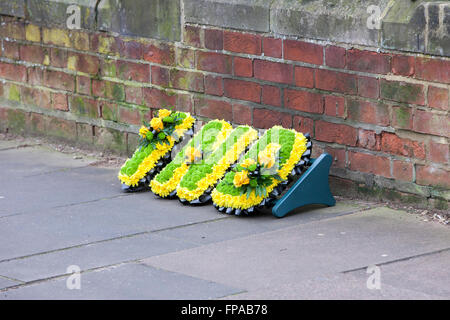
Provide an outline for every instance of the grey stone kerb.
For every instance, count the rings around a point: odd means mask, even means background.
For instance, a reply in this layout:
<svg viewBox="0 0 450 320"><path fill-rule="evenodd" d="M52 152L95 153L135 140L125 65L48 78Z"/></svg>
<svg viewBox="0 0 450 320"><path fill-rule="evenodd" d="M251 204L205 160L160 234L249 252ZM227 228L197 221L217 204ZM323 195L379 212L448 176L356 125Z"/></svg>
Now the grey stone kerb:
<svg viewBox="0 0 450 320"><path fill-rule="evenodd" d="M65 11L69 4L77 3L81 7L82 17L82 28L90 30L99 30L116 32L120 34L178 41L180 42L183 22L221 27L246 31L270 33L281 36L289 36L377 47L446 56L450 56L450 1L412 0L75 0L0 0L0 13L24 18L33 22L48 25L64 26L67 15Z"/></svg>

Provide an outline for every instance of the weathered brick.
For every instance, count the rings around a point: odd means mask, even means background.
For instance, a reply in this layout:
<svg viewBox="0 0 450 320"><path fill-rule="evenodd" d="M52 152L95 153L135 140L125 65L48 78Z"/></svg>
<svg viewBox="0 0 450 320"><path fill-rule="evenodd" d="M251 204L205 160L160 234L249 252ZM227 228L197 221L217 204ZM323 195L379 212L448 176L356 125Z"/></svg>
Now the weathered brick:
<svg viewBox="0 0 450 320"><path fill-rule="evenodd" d="M341 47L333 46L327 46L325 49L325 59L326 65L331 67L336 68L344 69L346 66L346 49Z"/></svg>
<svg viewBox="0 0 450 320"><path fill-rule="evenodd" d="M431 112L420 110L416 110L413 122L413 127L414 131L446 137L450 137L450 116L447 115L437 114Z"/></svg>
<svg viewBox="0 0 450 320"><path fill-rule="evenodd" d="M27 71L25 66L20 65L1 62L0 63L0 77L5 79L10 80L21 82L26 82L27 80Z"/></svg>
<svg viewBox="0 0 450 320"><path fill-rule="evenodd" d="M381 98L394 101L401 102L411 103L415 104L424 105L425 102L424 89L423 85L401 82L393 81L389 81L381 79Z"/></svg>
<svg viewBox="0 0 450 320"><path fill-rule="evenodd" d="M76 92L81 94L90 95L91 93L91 80L89 77L83 76L77 76L76 79Z"/></svg>
<svg viewBox="0 0 450 320"><path fill-rule="evenodd" d="M195 114L206 117L212 119L222 119L230 121L233 119L232 105L226 101L216 100L205 98L198 97L194 99Z"/></svg>
<svg viewBox="0 0 450 320"><path fill-rule="evenodd" d="M150 42L144 45L143 50L143 58L147 61L170 66L175 65L175 50L173 45L165 43Z"/></svg>
<svg viewBox="0 0 450 320"><path fill-rule="evenodd" d="M66 94L60 93L52 93L51 96L52 104L52 108L56 110L67 111L69 111L68 99Z"/></svg>
<svg viewBox="0 0 450 320"><path fill-rule="evenodd" d="M97 118L99 116L98 109L98 105L96 100L89 98L81 96L69 96L68 101L69 99L69 107L71 112L77 115L93 118Z"/></svg>
<svg viewBox="0 0 450 320"><path fill-rule="evenodd" d="M100 101L98 102L100 117L106 120L117 122L119 118L118 113L118 105L115 103L113 103L105 101Z"/></svg>
<svg viewBox="0 0 450 320"><path fill-rule="evenodd" d="M51 101L50 92L46 90L42 90L37 88L23 87L25 86L21 87L20 88L20 94L21 102L24 104L29 105L33 105L37 106L41 108L51 109L52 108Z"/></svg>
<svg viewBox="0 0 450 320"><path fill-rule="evenodd" d="M28 83L31 85L37 86L38 85L42 85L44 77L44 70L40 67L31 67L27 69L28 79Z"/></svg>
<svg viewBox="0 0 450 320"><path fill-rule="evenodd" d="M302 67L300 66L295 66L295 85L298 87L310 88L314 88L314 82L315 72L313 68Z"/></svg>
<svg viewBox="0 0 450 320"><path fill-rule="evenodd" d="M143 103L143 96L142 87L129 86L125 86L125 100L130 103L133 103L138 105L142 105Z"/></svg>
<svg viewBox="0 0 450 320"><path fill-rule="evenodd" d="M280 107L281 105L281 89L277 87L273 86L265 85L262 88L262 103L266 104Z"/></svg>
<svg viewBox="0 0 450 320"><path fill-rule="evenodd" d="M413 180L413 167L412 163L398 160L393 160L393 165L392 169L393 174L393 178L397 180L408 181L410 181L409 182Z"/></svg>
<svg viewBox="0 0 450 320"><path fill-rule="evenodd" d="M252 125L252 108L248 106L240 104L235 103L232 107L233 111L233 122L239 124L248 125Z"/></svg>
<svg viewBox="0 0 450 320"><path fill-rule="evenodd" d="M150 67L148 64L128 62L129 61L117 61L117 69L118 77L125 80L129 80L147 83L150 82Z"/></svg>
<svg viewBox="0 0 450 320"><path fill-rule="evenodd" d="M212 95L221 96L223 95L223 81L222 77L216 76L209 75L205 76L205 93L208 94Z"/></svg>
<svg viewBox="0 0 450 320"><path fill-rule="evenodd" d="M154 84L165 87L168 87L170 82L170 72L168 68L166 68L154 65L155 66L151 66L151 82Z"/></svg>
<svg viewBox="0 0 450 320"><path fill-rule="evenodd" d="M416 72L415 74L417 78L436 82L445 83L450 83L450 60L442 60L434 58L416 58Z"/></svg>
<svg viewBox="0 0 450 320"><path fill-rule="evenodd" d="M67 59L67 69L71 70L91 74L96 74L99 72L100 64L99 58L95 56L86 54L76 53L69 53Z"/></svg>
<svg viewBox="0 0 450 320"><path fill-rule="evenodd" d="M321 120L315 121L315 138L320 141L329 142L333 142L345 145L352 146L356 146L358 137L357 129L347 125L343 124L337 124L328 122Z"/></svg>
<svg viewBox="0 0 450 320"><path fill-rule="evenodd" d="M347 110L348 118L352 120L364 123L369 123L378 125L383 126L388 126L390 122L389 112L388 108L385 104L381 103L374 103L366 101L362 101L353 99L348 99L347 104Z"/></svg>
<svg viewBox="0 0 450 320"><path fill-rule="evenodd" d="M259 103L261 100L261 85L257 84L257 83L239 80L231 79L224 79L224 88L225 96L236 99L245 100Z"/></svg>
<svg viewBox="0 0 450 320"><path fill-rule="evenodd" d="M224 34L223 30L213 29L205 29L204 32L204 36L205 48L212 50L221 50L223 49L224 39Z"/></svg>
<svg viewBox="0 0 450 320"><path fill-rule="evenodd" d="M356 94L357 90L357 83L355 75L327 70L318 69L316 72L316 87L320 89L325 90L342 93L352 94Z"/></svg>
<svg viewBox="0 0 450 320"><path fill-rule="evenodd" d="M310 133L313 137L314 133L314 121L313 119L301 116L294 116L293 119L293 128L299 132L304 133Z"/></svg>
<svg viewBox="0 0 450 320"><path fill-rule="evenodd" d="M27 24L25 27L25 37L27 41L36 42L40 42L41 40L41 36L40 27L32 24Z"/></svg>
<svg viewBox="0 0 450 320"><path fill-rule="evenodd" d="M154 88L143 88L144 99L146 103L146 105L152 108L162 108L176 105L177 99L176 94L166 90L161 90Z"/></svg>
<svg viewBox="0 0 450 320"><path fill-rule="evenodd" d="M75 141L77 136L76 126L76 122L54 117L48 117L45 121L45 135L59 139L71 141Z"/></svg>
<svg viewBox="0 0 450 320"><path fill-rule="evenodd" d="M437 87L429 86L428 91L428 103L429 107L437 109L444 110L444 111L449 109L449 90L446 88L441 88Z"/></svg>
<svg viewBox="0 0 450 320"><path fill-rule="evenodd" d="M193 72L174 69L170 69L170 76L171 86L175 88L185 90L199 92L204 92L204 81L203 74L198 72Z"/></svg>
<svg viewBox="0 0 450 320"><path fill-rule="evenodd" d="M346 153L345 149L341 148L335 148L329 147L327 146L324 151L328 153L332 156L333 160L332 166L338 168L345 168L346 166L346 157L345 153Z"/></svg>
<svg viewBox="0 0 450 320"><path fill-rule="evenodd" d="M262 60L254 60L254 74L255 78L268 81L289 84L293 84L293 67L291 64L287 64L281 63Z"/></svg>
<svg viewBox="0 0 450 320"><path fill-rule="evenodd" d="M32 63L43 64L44 61L46 56L49 61L49 53L47 49L37 45L21 45L20 48L20 59L23 61L31 62Z"/></svg>
<svg viewBox="0 0 450 320"><path fill-rule="evenodd" d="M422 185L427 185L438 186L446 188L450 188L450 172L433 166L416 165L416 183Z"/></svg>
<svg viewBox="0 0 450 320"><path fill-rule="evenodd" d="M42 42L46 44L50 44L58 46L69 47L71 46L71 40L69 36L69 31L65 29L47 28L43 28L42 31Z"/></svg>
<svg viewBox="0 0 450 320"><path fill-rule="evenodd" d="M390 172L390 162L388 158L383 157L369 154L353 152L349 152L349 156L350 168L352 170L357 171L379 175L390 178L391 177Z"/></svg>
<svg viewBox="0 0 450 320"><path fill-rule="evenodd" d="M265 109L253 109L253 126L257 128L268 129L275 125L280 125L286 128L291 128L292 124L292 116L289 114L281 112Z"/></svg>
<svg viewBox="0 0 450 320"><path fill-rule="evenodd" d="M381 146L383 151L388 153L400 155L402 156L415 158L420 159L425 159L425 147L424 143L398 137L396 134L391 133L383 132L381 142Z"/></svg>
<svg viewBox="0 0 450 320"><path fill-rule="evenodd" d="M140 125L142 124L142 121L143 111L137 108L132 108L121 105L119 105L119 121L123 123L129 124Z"/></svg>
<svg viewBox="0 0 450 320"><path fill-rule="evenodd" d="M55 48L50 48L50 64L55 67L62 68L66 68L68 63L68 53L65 49Z"/></svg>
<svg viewBox="0 0 450 320"><path fill-rule="evenodd" d="M232 74L232 63L231 56L225 55L220 53L208 52L198 52L197 69L212 72L226 74Z"/></svg>
<svg viewBox="0 0 450 320"><path fill-rule="evenodd" d="M358 79L358 95L364 97L375 99L379 99L379 79L375 78L359 76Z"/></svg>
<svg viewBox="0 0 450 320"><path fill-rule="evenodd" d="M302 111L312 113L316 113L320 114L323 113L323 103L321 95L316 93L312 93L307 91L299 91L295 90L285 89L285 93L284 98L285 98L284 105L290 109Z"/></svg>
<svg viewBox="0 0 450 320"><path fill-rule="evenodd" d="M3 47L2 56L7 58L15 60L19 60L20 58L19 49L19 45L18 43L5 40L3 40Z"/></svg>
<svg viewBox="0 0 450 320"><path fill-rule="evenodd" d="M75 80L74 76L64 72L49 70L45 70L44 72L44 76L43 83L44 85L52 88L57 89L69 91L74 91L75 87Z"/></svg>
<svg viewBox="0 0 450 320"><path fill-rule="evenodd" d="M224 50L235 52L259 55L261 54L261 46L262 40L260 35L251 34L238 32L226 31L224 33Z"/></svg>
<svg viewBox="0 0 450 320"><path fill-rule="evenodd" d="M115 37L105 34L99 33L95 33L90 36L91 50L104 54L119 56L120 43L119 38Z"/></svg>
<svg viewBox="0 0 450 320"><path fill-rule="evenodd" d="M253 63L252 59L250 59L239 57L235 57L233 58L234 64L234 75L240 77L252 77L253 75Z"/></svg>
<svg viewBox="0 0 450 320"><path fill-rule="evenodd" d="M430 141L429 148L428 160L429 160L436 163L444 163L444 164L449 162L449 156L450 148L449 144L442 143L438 143L433 141Z"/></svg>
<svg viewBox="0 0 450 320"><path fill-rule="evenodd" d="M358 134L358 147L375 151L380 151L381 149L381 134L378 134L374 131L369 130L359 129Z"/></svg>
<svg viewBox="0 0 450 320"><path fill-rule="evenodd" d="M195 67L195 59L196 53L194 50L183 48L176 47L176 51L175 52L177 65L185 68L194 69Z"/></svg>
<svg viewBox="0 0 450 320"><path fill-rule="evenodd" d="M415 58L416 57L412 56L394 55L392 59L392 73L397 75L410 76L414 75L415 71Z"/></svg>
<svg viewBox="0 0 450 320"><path fill-rule="evenodd" d="M122 39L118 38L119 44L119 53L121 57L126 57L126 58L139 60L142 59L143 55L143 47L142 43L135 41L127 39Z"/></svg>
<svg viewBox="0 0 450 320"><path fill-rule="evenodd" d="M305 42L293 40L283 40L284 50L284 58L288 60L292 60L304 62L312 64L321 65L323 64L323 48L321 45Z"/></svg>
<svg viewBox="0 0 450 320"><path fill-rule="evenodd" d="M338 96L328 95L324 97L324 112L326 115L343 118L345 117L345 99L346 98Z"/></svg>
<svg viewBox="0 0 450 320"><path fill-rule="evenodd" d="M123 84L109 81L93 79L92 82L92 91L94 96L101 97L118 101L125 101L125 92Z"/></svg>
<svg viewBox="0 0 450 320"><path fill-rule="evenodd" d="M186 25L185 24L184 33L184 42L188 45L200 48L201 46L201 40L202 36L204 39L204 30L201 28L196 26Z"/></svg>
<svg viewBox="0 0 450 320"><path fill-rule="evenodd" d="M382 74L386 74L390 72L391 68L391 58L389 55L376 52L353 49L347 51L347 68L351 70L359 71L364 72Z"/></svg>
<svg viewBox="0 0 450 320"><path fill-rule="evenodd" d="M25 38L25 27L23 22L21 21L16 20L13 20L9 21L2 21L2 25L0 29L0 37L5 38L7 38L19 40L24 40Z"/></svg>
<svg viewBox="0 0 450 320"><path fill-rule="evenodd" d="M392 120L391 125L395 128L412 130L413 128L413 112L412 108L408 107L400 106L393 106L392 109Z"/></svg>
<svg viewBox="0 0 450 320"><path fill-rule="evenodd" d="M269 37L264 37L263 40L263 51L265 56L280 58L282 57L282 39Z"/></svg>
<svg viewBox="0 0 450 320"><path fill-rule="evenodd" d="M188 112L192 113L194 109L193 106L193 102L192 95L190 94L185 94L179 93L178 95L177 93L176 109L184 112Z"/></svg>

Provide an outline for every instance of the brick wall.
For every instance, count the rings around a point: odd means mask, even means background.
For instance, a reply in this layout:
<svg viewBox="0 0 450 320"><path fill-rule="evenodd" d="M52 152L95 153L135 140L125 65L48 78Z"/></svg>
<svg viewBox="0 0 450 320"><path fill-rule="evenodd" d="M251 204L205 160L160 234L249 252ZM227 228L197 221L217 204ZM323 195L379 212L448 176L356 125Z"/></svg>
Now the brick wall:
<svg viewBox="0 0 450 320"><path fill-rule="evenodd" d="M448 58L365 47L277 36L271 33L241 31L184 23L180 42L114 35L110 33L39 26L14 17L1 16L0 101L0 129L26 134L43 134L122 153L131 153L136 145L138 128L142 121L150 119L154 110L166 106L174 106L179 110L188 111L202 119L220 118L239 124L248 124L258 128L268 128L277 124L312 134L315 155L326 151L334 157L332 185L336 194L358 194L372 197L413 201L423 206L448 207L450 180L449 149L450 127L449 102L450 90L450 62Z"/></svg>

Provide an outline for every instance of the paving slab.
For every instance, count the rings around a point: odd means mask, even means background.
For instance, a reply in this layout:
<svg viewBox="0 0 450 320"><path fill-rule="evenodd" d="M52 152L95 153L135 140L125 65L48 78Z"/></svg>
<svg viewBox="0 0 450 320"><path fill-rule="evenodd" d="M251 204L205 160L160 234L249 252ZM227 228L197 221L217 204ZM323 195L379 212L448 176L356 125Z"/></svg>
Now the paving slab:
<svg viewBox="0 0 450 320"><path fill-rule="evenodd" d="M239 289L175 273L153 268L140 264L125 264L120 266L81 274L81 286L80 290L75 289L69 290L66 285L67 278L57 279L6 291L0 292L0 299L91 299L213 299L239 293Z"/></svg>
<svg viewBox="0 0 450 320"><path fill-rule="evenodd" d="M0 278L0 289L6 288L12 286L20 284L20 282L19 282L4 278L1 275Z"/></svg>
<svg viewBox="0 0 450 320"><path fill-rule="evenodd" d="M268 286L275 286L286 283L298 283L324 274L335 273L435 251L450 248L450 234L445 226L425 223L417 216L400 211L383 208L375 209L300 225L280 230L222 242L150 258L142 261L148 265L244 289L249 291Z"/></svg>

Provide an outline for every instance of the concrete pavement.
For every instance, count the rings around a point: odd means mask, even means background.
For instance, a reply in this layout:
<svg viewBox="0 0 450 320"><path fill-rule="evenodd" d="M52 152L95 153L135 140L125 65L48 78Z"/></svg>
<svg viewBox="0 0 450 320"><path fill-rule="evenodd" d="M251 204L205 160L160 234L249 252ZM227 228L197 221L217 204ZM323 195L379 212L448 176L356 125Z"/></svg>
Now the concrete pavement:
<svg viewBox="0 0 450 320"><path fill-rule="evenodd" d="M45 146L36 146L16 140L0 142L0 299L315 299L450 299L450 233L448 227L434 222L424 222L421 216L357 201L339 201L335 207L310 206L279 220L268 214L244 217L221 215L212 207L185 207L175 200L156 199L151 193L123 194L116 176L118 168L105 168L92 165L96 159L57 152ZM380 289L369 289L367 267L378 265ZM81 288L70 290L67 285L74 277L68 266L79 266Z"/></svg>

